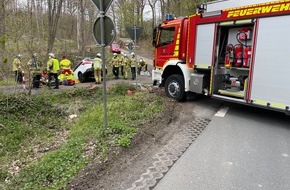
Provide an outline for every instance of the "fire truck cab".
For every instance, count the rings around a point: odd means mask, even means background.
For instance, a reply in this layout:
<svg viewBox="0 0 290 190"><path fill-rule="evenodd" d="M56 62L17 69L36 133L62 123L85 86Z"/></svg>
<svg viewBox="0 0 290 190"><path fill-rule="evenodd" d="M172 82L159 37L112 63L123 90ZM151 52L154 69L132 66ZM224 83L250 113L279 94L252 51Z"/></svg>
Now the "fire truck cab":
<svg viewBox="0 0 290 190"><path fill-rule="evenodd" d="M218 1L200 5L197 14L182 18L175 18L171 15L167 15L166 20L153 30L153 44L155 48L155 54L153 64L152 79L154 85L164 86L167 96L178 101L185 101L187 93L201 94L224 100L281 111L289 112L290 100L290 72L289 49L290 39L288 36L290 33L290 19L290 0L267 2L262 0L244 1L229 0L227 1ZM226 7L227 9L220 9L220 7Z"/></svg>

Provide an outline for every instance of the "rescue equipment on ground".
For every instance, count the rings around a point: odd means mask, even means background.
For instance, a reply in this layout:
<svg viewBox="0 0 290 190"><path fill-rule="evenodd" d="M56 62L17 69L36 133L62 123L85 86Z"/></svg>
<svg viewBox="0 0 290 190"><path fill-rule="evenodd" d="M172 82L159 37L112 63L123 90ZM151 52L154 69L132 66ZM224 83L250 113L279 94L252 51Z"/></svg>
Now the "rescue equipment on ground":
<svg viewBox="0 0 290 190"><path fill-rule="evenodd" d="M71 86L75 84L75 81L73 80L74 76L73 71L69 69L64 69L66 70L63 70L61 74L58 77L59 80L61 84L69 86Z"/></svg>

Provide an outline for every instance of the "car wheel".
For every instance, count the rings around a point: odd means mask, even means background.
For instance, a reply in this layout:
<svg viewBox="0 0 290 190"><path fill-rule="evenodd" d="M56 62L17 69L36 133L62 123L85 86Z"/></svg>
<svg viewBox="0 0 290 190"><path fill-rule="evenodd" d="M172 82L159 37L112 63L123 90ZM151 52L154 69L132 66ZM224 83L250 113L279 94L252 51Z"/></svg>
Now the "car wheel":
<svg viewBox="0 0 290 190"><path fill-rule="evenodd" d="M85 82L86 80L85 76L80 72L78 74L78 78L81 83Z"/></svg>
<svg viewBox="0 0 290 190"><path fill-rule="evenodd" d="M184 80L182 76L180 75L173 75L169 77L168 78L165 83L165 89L166 95L170 98L174 99L179 102L187 100L186 99L186 94L184 84Z"/></svg>

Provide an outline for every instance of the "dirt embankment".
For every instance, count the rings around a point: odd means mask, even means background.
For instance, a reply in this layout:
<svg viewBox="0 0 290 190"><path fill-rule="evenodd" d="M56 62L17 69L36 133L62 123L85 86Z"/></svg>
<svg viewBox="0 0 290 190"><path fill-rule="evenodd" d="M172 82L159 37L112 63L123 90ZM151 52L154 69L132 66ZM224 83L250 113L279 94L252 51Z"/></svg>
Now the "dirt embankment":
<svg viewBox="0 0 290 190"><path fill-rule="evenodd" d="M167 109L163 112L157 115L155 120L140 125L138 129L138 133L134 138L129 148L125 148L114 150L112 150L107 161L102 163L94 162L80 173L78 177L73 180L68 186L68 189L105 189L109 190L116 189L128 189L132 184L146 169L151 163L153 155L161 148L162 148L178 129L178 125L173 127L169 124L177 120L181 105L169 99L166 102ZM164 96L162 89L154 92Z"/></svg>

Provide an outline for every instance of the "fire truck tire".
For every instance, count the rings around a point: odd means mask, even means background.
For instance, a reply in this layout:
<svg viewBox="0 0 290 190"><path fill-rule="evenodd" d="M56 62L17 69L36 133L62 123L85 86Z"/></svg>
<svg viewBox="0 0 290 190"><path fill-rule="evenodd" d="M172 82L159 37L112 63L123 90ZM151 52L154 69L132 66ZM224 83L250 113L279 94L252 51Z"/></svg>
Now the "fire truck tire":
<svg viewBox="0 0 290 190"><path fill-rule="evenodd" d="M165 83L165 92L168 97L180 102L185 101L186 99L186 94L184 85L184 81L183 76L179 75L173 75L169 77L168 78Z"/></svg>

